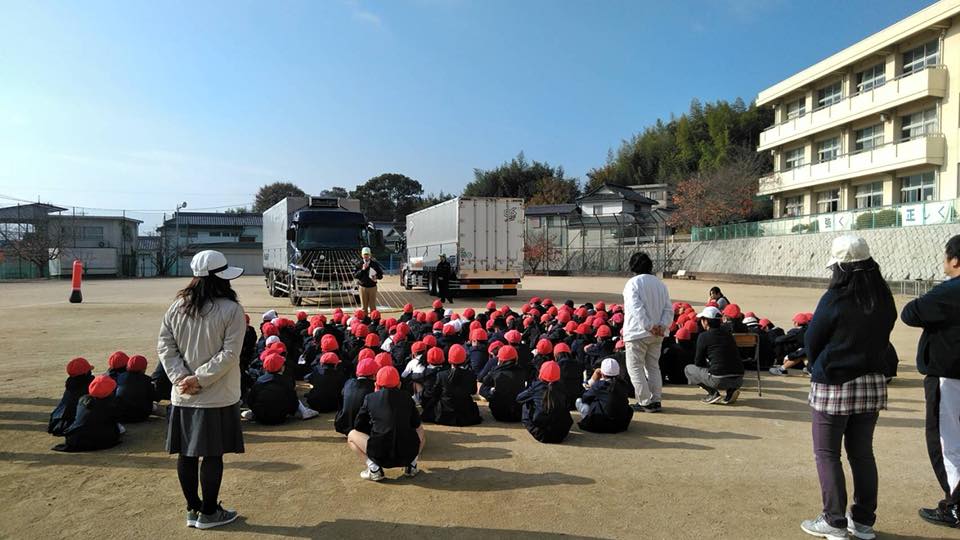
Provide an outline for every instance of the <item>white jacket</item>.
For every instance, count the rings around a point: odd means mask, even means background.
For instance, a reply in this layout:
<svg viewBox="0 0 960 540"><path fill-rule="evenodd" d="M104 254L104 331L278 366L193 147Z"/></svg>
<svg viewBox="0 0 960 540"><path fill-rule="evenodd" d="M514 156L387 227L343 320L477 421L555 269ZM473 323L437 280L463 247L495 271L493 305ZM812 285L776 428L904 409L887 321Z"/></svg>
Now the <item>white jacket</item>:
<svg viewBox="0 0 960 540"><path fill-rule="evenodd" d="M643 274L630 278L623 289L624 307L623 341L633 341L642 339L653 335L650 331L653 327L659 325L663 327L665 332L673 320L673 310L667 287L659 278L650 274Z"/></svg>

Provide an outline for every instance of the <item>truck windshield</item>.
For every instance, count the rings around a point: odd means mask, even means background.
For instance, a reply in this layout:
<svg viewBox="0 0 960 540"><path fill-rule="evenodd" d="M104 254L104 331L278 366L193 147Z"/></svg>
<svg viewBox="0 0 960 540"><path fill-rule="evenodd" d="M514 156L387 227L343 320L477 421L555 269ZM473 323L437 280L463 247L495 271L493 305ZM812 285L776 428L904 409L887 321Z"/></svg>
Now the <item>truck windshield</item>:
<svg viewBox="0 0 960 540"><path fill-rule="evenodd" d="M299 229L297 246L301 249L342 248L359 248L361 230L356 226L317 225L306 225Z"/></svg>

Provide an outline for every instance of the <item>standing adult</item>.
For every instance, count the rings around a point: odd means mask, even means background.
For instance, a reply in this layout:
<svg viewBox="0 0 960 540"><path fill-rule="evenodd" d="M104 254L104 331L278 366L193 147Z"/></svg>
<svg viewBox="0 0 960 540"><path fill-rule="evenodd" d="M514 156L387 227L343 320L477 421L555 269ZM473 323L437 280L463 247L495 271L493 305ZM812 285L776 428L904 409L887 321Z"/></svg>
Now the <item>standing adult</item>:
<svg viewBox="0 0 960 540"><path fill-rule="evenodd" d="M875 539L873 528L876 519L878 476L873 449L873 437L880 410L888 406L884 356L897 315L893 297L878 265L872 258L866 241L852 234L834 238L831 249L832 258L828 266L832 271L832 278L816 309L805 336L811 379L809 402L812 409L812 439L822 498L822 512L816 519L803 521L800 527L809 534L832 539L847 538L848 532L857 538ZM848 514L846 485L840 457L843 444L853 477L854 500Z"/></svg>
<svg viewBox="0 0 960 540"><path fill-rule="evenodd" d="M369 315L377 306L377 282L383 278L383 268L377 261L372 258L371 248L367 247L363 247L361 251L362 261L358 263L355 272L355 277L358 281L361 304L361 308Z"/></svg>
<svg viewBox="0 0 960 540"><path fill-rule="evenodd" d="M630 269L636 275L627 282L623 290L624 304L624 324L622 332L625 344L627 369L631 380L635 388L637 403L632 406L636 412L660 412L662 397L662 379L659 362L664 331L672 321L673 312L667 288L663 282L653 274L653 262L646 253L637 252L630 259Z"/></svg>
<svg viewBox="0 0 960 540"><path fill-rule="evenodd" d="M453 303L453 299L449 291L450 281L453 276L452 268L445 254L440 254L438 263L435 271L437 282L438 296L441 302L446 302Z"/></svg>
<svg viewBox="0 0 960 540"><path fill-rule="evenodd" d="M187 287L180 291L163 318L158 341L158 356L173 386L166 444L167 452L179 454L177 465L178 478L187 504L187 526L203 529L217 527L234 521L238 514L221 506L218 500L223 471L223 453L244 453L240 419L241 382L239 363L245 332L245 314L229 281L242 275L243 269L229 266L224 254L207 249L196 254L190 263L194 278ZM202 500L198 495L198 483L202 491Z"/></svg>
<svg viewBox="0 0 960 540"><path fill-rule="evenodd" d="M920 508L919 515L928 522L960 528L960 415L960 278L960 235L955 235L946 243L943 268L948 280L930 290L927 294L908 303L901 312L901 319L906 325L924 328L918 346L917 369L924 376L924 388L926 407L925 431L928 454L936 477L945 496L935 508Z"/></svg>

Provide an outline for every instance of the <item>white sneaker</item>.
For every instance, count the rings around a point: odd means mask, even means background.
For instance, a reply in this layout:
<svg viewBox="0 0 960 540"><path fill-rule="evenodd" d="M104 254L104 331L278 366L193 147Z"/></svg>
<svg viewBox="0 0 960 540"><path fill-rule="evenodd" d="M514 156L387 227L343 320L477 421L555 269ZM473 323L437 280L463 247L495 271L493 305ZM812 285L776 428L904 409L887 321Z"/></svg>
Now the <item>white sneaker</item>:
<svg viewBox="0 0 960 540"><path fill-rule="evenodd" d="M119 423L117 424L119 432L122 435L126 433L126 429L124 425Z"/></svg>
<svg viewBox="0 0 960 540"><path fill-rule="evenodd" d="M379 468L375 471L373 471L368 468L360 473L360 477L365 480L368 480L376 482L383 480L385 476L382 468Z"/></svg>
<svg viewBox="0 0 960 540"><path fill-rule="evenodd" d="M244 420L253 420L254 416L254 415L253 411L248 409L241 412L241 418Z"/></svg>
<svg viewBox="0 0 960 540"><path fill-rule="evenodd" d="M774 366L769 369L769 373L773 375L783 376L787 376L789 372L785 369L779 366Z"/></svg>
<svg viewBox="0 0 960 540"><path fill-rule="evenodd" d="M419 473L419 469L417 465L409 465L404 468L404 473L403 473L405 477L414 477Z"/></svg>
<svg viewBox="0 0 960 540"><path fill-rule="evenodd" d="M848 540L847 530L842 528L831 526L826 520L823 513L814 520L804 520L801 524L801 529L808 534L814 536L831 540Z"/></svg>
<svg viewBox="0 0 960 540"><path fill-rule="evenodd" d="M319 416L320 413L317 411L309 408L305 408L305 409L302 413L302 419L305 419L304 420L313 418Z"/></svg>
<svg viewBox="0 0 960 540"><path fill-rule="evenodd" d="M864 540L873 540L876 538L876 534L872 526L864 525L854 521L850 512L846 515L848 523L847 528L848 531L853 537Z"/></svg>

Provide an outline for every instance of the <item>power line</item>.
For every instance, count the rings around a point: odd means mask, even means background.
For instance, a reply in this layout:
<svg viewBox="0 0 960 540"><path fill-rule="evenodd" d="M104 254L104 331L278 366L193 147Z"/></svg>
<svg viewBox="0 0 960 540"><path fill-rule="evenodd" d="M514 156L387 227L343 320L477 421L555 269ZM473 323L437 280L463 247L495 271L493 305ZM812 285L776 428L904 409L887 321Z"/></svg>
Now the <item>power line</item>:
<svg viewBox="0 0 960 540"><path fill-rule="evenodd" d="M109 208L89 207L76 205L47 202L47 204L69 208L80 208L86 210L91 210L107 212L127 212L148 213L163 214L172 212L172 209L138 209L116 208ZM241 203L237 204L233 204L210 207L204 207L194 208L189 211L215 210L241 207L245 207L248 203ZM0 199L9 200L29 204L36 204L41 201L33 201L16 197L0 194Z"/></svg>

